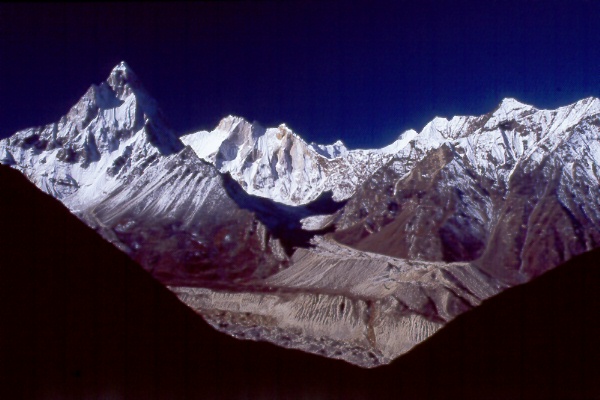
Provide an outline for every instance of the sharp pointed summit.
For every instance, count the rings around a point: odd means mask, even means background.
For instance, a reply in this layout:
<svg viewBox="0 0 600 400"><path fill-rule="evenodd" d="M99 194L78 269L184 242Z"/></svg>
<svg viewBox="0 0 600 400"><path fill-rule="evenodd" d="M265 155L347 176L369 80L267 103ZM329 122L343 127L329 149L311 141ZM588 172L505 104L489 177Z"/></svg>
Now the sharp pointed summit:
<svg viewBox="0 0 600 400"><path fill-rule="evenodd" d="M112 74L113 73L117 71L122 71L129 74L133 74L134 72L126 61L122 60L124 61L119 62L112 70Z"/></svg>
<svg viewBox="0 0 600 400"><path fill-rule="evenodd" d="M106 81L116 94L118 98L122 99L130 95L136 89L141 89L141 85L137 76L125 61L122 61L114 67Z"/></svg>
<svg viewBox="0 0 600 400"><path fill-rule="evenodd" d="M113 68L106 80L98 85L93 84L73 107L57 122L43 127L26 129L15 134L10 141L23 144L14 148L0 142L1 163L20 165L28 157L31 164L39 164L41 174L35 175L34 182L56 198L63 200L67 197L85 202L102 194L95 189L95 183L109 180L113 186L119 183L112 179L122 174L127 175L136 163L151 160L158 154L167 155L178 152L183 146L165 120L155 101L145 90L132 70L124 61Z"/></svg>

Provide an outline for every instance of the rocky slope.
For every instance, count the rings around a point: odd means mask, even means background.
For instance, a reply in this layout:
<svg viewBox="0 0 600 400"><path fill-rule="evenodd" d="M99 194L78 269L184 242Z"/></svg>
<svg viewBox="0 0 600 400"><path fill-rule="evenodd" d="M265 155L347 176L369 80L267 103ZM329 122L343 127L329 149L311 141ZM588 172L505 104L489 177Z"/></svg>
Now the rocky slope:
<svg viewBox="0 0 600 400"><path fill-rule="evenodd" d="M171 287L181 300L200 313L217 329L239 338L270 341L285 346L344 360L367 368L388 363L432 335L456 316L478 305L507 287L469 263L421 262L395 258L355 250L321 238L313 249L297 249L292 258L290 267L270 277L265 282L269 291L239 292L223 292L203 288Z"/></svg>
<svg viewBox="0 0 600 400"><path fill-rule="evenodd" d="M491 274L513 284L528 280L576 255L600 245L600 100L590 98L554 111L538 110L509 99L504 101L497 110L483 117L456 117L449 121L438 119L427 125L417 138L370 178L344 208L336 221L338 229L334 236L337 240L364 250L373 251L397 257L435 261L471 261Z"/></svg>

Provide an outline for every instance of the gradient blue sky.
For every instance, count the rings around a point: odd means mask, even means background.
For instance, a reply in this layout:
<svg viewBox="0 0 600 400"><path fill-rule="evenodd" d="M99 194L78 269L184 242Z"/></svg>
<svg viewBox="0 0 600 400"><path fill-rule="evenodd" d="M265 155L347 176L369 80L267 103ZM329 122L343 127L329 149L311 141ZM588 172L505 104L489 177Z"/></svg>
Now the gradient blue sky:
<svg viewBox="0 0 600 400"><path fill-rule="evenodd" d="M541 108L554 108L591 95L600 97L600 1L529 1L443 1L439 0L345 5L341 2L224 2L163 4L150 3L37 5L0 5L0 137L6 137L19 129L55 121L69 109L92 83L100 83L120 60L126 60L158 101L174 128L180 132L213 128L223 116L233 113L269 126L284 122L309 141L325 143L341 139L350 147L378 147L389 143L401 132L410 128L419 130L435 116L476 115L492 111L503 97L513 97Z"/></svg>

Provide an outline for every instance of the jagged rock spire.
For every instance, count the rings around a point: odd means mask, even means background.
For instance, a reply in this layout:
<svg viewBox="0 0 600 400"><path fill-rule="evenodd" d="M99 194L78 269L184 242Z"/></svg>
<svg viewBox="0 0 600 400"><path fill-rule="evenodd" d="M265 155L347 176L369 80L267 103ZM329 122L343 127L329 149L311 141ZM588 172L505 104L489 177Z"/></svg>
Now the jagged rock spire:
<svg viewBox="0 0 600 400"><path fill-rule="evenodd" d="M137 76L125 61L122 61L113 68L107 80L107 82L116 94L118 98L122 99L130 95L131 93L142 90L142 86Z"/></svg>

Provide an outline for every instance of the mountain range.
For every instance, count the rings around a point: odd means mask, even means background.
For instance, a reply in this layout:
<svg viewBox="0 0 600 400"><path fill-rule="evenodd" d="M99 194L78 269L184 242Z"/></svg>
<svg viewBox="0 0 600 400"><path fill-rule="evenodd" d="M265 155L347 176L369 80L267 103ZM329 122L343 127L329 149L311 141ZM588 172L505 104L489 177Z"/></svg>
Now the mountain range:
<svg viewBox="0 0 600 400"><path fill-rule="evenodd" d="M225 117L214 130L179 135L172 130L157 104L124 61L114 68L105 82L91 87L57 123L23 130L0 142L0 162L21 171L37 187L62 202L76 216L133 259L217 329L239 338L260 340L344 360L366 368L386 364L425 340L454 318L504 290L529 281L600 244L600 99L588 98L556 110L541 110L508 98L487 115L434 119L419 132L410 129L383 149L349 150L340 141L330 145L309 144L284 124L270 129L234 116Z"/></svg>
<svg viewBox="0 0 600 400"><path fill-rule="evenodd" d="M71 214L61 203L40 191L17 171L0 165L0 185L9 195L0 196L2 259L0 267L0 398L14 399L148 398L255 399L420 399L426 398L447 399L584 399L599 397L600 348L595 344L600 333L598 286L600 282L600 248L576 257L530 283L511 288L454 319L436 335L388 365L369 370L343 362L263 343L237 340L217 332L146 271Z"/></svg>

